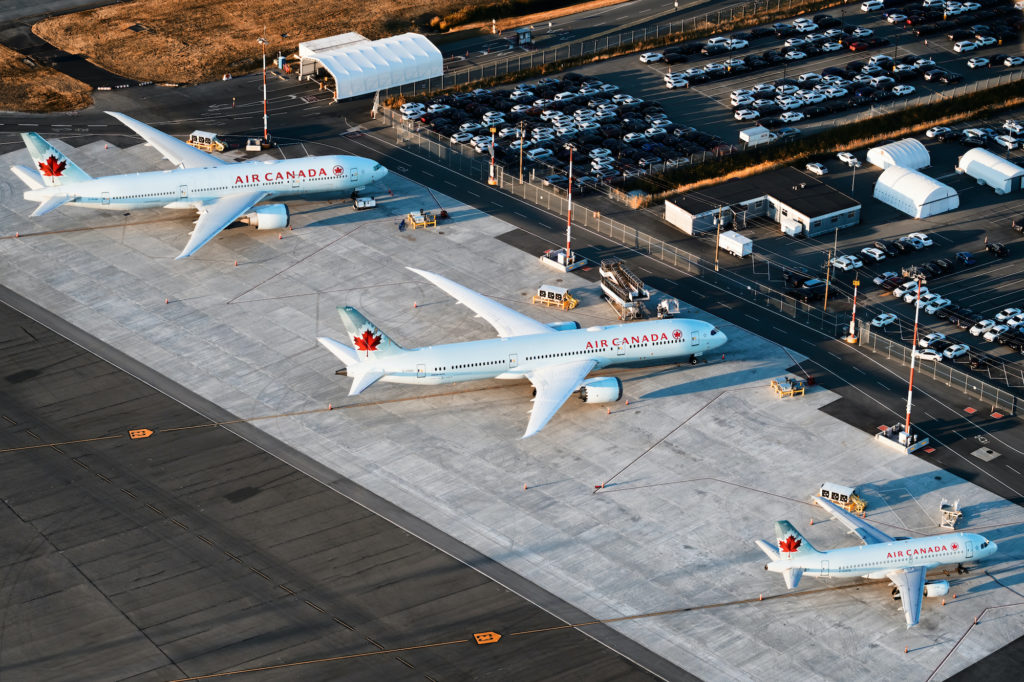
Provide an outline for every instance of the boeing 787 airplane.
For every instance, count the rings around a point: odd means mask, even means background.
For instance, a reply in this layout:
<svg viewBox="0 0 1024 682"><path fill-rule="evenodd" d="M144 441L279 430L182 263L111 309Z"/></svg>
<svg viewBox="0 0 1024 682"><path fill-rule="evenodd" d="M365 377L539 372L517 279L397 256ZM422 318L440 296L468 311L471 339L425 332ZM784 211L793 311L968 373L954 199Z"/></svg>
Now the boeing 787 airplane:
<svg viewBox="0 0 1024 682"><path fill-rule="evenodd" d="M777 548L760 539L754 543L771 559L764 569L782 574L788 588L794 589L803 575L826 578L835 577L862 577L870 579L888 578L896 586L894 592L901 599L908 629L919 623L923 595L934 597L946 595L950 587L947 580L926 581L927 570L946 564L954 564L986 558L996 552L997 544L980 535L960 532L912 539L890 537L861 519L820 496L813 500L861 538L866 545L823 551L813 548L788 521L776 521Z"/></svg>
<svg viewBox="0 0 1024 682"><path fill-rule="evenodd" d="M37 133L22 133L22 137L36 166L36 170L14 165L11 170L30 188L24 194L25 199L40 202L32 216L40 216L63 205L100 209L121 210L162 207L197 210L199 215L187 244L178 258L190 256L235 221L242 219L260 229L281 229L290 223L286 204L260 204L266 200L281 199L329 200L348 196L352 192L383 178L389 172L382 165L363 157L336 155L269 161L230 163L204 152L121 113L107 112L141 136L177 168L168 170L92 178Z"/></svg>
<svg viewBox="0 0 1024 682"><path fill-rule="evenodd" d="M353 379L349 395L357 395L377 381L426 385L486 379L527 379L534 385L535 395L524 439L540 431L575 391L587 403L615 402L622 397L622 381L615 377L586 378L591 371L618 364L645 362L674 362L685 358L695 365L698 356L724 345L727 336L708 322L690 319L665 319L580 329L576 322L547 325L510 309L478 293L437 274L409 268L459 301L496 328L499 338L412 349L402 348L351 306L337 308L354 347L322 336L317 340L347 366L345 373Z"/></svg>

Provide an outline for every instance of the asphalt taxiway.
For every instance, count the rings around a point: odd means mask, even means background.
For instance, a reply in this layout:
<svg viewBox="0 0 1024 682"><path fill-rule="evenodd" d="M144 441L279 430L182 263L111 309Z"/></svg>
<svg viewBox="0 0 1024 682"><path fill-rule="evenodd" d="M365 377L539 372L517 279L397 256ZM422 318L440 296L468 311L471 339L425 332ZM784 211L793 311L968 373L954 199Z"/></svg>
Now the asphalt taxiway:
<svg viewBox="0 0 1024 682"><path fill-rule="evenodd" d="M441 535L434 529L412 522L390 505L246 424L209 426L229 415L68 325L5 290L2 298L64 330L74 341L0 303L0 343L5 361L0 394L0 538L4 551L0 566L0 670L5 680L123 679L160 680L271 667L243 679L649 679L653 676L590 637L591 633L619 640L627 649L640 649L599 624L580 631L487 577L493 562L449 541L442 550L426 542ZM577 623L592 620L548 595L536 595ZM471 635L491 630L504 634L496 645L477 645ZM688 677L684 672L663 664L658 673L674 680ZM93 346L123 367L111 365L82 346ZM153 430L149 438L131 439L130 429ZM396 519L404 529L373 512L375 508ZM181 401L206 409L195 412Z"/></svg>

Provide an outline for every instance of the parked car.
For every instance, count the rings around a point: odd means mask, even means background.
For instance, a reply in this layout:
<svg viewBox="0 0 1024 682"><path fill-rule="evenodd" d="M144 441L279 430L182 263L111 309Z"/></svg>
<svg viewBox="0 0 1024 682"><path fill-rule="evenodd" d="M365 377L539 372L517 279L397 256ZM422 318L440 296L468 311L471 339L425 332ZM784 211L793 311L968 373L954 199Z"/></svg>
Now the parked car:
<svg viewBox="0 0 1024 682"><path fill-rule="evenodd" d="M824 165L820 163L812 162L805 165L807 171L815 174L820 176L828 173L828 169Z"/></svg>
<svg viewBox="0 0 1024 682"><path fill-rule="evenodd" d="M861 249L861 254L867 259L876 263L885 259L886 257L885 253L880 249L873 247L865 247Z"/></svg>
<svg viewBox="0 0 1024 682"><path fill-rule="evenodd" d="M980 336L997 324L992 319L984 319L976 322L974 325L970 327L969 332L972 336Z"/></svg>
<svg viewBox="0 0 1024 682"><path fill-rule="evenodd" d="M873 318L870 323L872 327L879 328L883 328L891 324L897 320L897 316L892 313L883 313Z"/></svg>
<svg viewBox="0 0 1024 682"><path fill-rule="evenodd" d="M858 168L862 166L862 162L853 154L850 152L839 152L837 155L838 158L849 166Z"/></svg>
<svg viewBox="0 0 1024 682"><path fill-rule="evenodd" d="M996 242L990 242L986 244L986 251L1000 258L1008 257L1009 253L1008 249L1004 244Z"/></svg>
<svg viewBox="0 0 1024 682"><path fill-rule="evenodd" d="M944 354L934 349L927 348L922 350L914 350L913 353L914 357L920 360L936 362L942 362Z"/></svg>
<svg viewBox="0 0 1024 682"><path fill-rule="evenodd" d="M929 314L935 314L939 311L952 305L951 299L939 297L930 302L925 308L925 312Z"/></svg>
<svg viewBox="0 0 1024 682"><path fill-rule="evenodd" d="M918 345L922 348L929 348L936 341L942 340L946 339L946 335L938 332L929 333L918 340Z"/></svg>
<svg viewBox="0 0 1024 682"><path fill-rule="evenodd" d="M983 334L983 338L987 341L994 342L1005 333L1009 331L1010 327L1005 324L996 324Z"/></svg>
<svg viewBox="0 0 1024 682"><path fill-rule="evenodd" d="M970 347L966 344L954 344L941 353L946 359L954 359L965 355L970 351Z"/></svg>

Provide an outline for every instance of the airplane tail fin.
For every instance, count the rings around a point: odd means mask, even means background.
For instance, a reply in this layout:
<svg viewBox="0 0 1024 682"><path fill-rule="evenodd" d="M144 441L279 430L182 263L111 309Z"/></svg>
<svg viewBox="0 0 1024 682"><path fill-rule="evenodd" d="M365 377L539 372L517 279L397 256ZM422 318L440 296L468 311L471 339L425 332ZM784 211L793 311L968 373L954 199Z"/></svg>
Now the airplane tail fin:
<svg viewBox="0 0 1024 682"><path fill-rule="evenodd" d="M783 560L812 553L816 554L819 553L799 532L789 521L777 521L775 525L779 558Z"/></svg>
<svg viewBox="0 0 1024 682"><path fill-rule="evenodd" d="M43 186L52 186L77 183L90 180L91 176L86 173L52 145L36 133L22 133L21 136L34 162ZM27 183L28 181L18 173L19 177Z"/></svg>
<svg viewBox="0 0 1024 682"><path fill-rule="evenodd" d="M391 356L405 352L405 349L395 342L375 325L354 308L350 306L339 306L337 310L342 321L351 338L355 349L353 353L359 362L375 357Z"/></svg>
<svg viewBox="0 0 1024 682"><path fill-rule="evenodd" d="M356 351L328 337L318 337L318 342L346 365L346 374L354 379L348 395L356 395L360 393L386 374L383 370L362 364Z"/></svg>

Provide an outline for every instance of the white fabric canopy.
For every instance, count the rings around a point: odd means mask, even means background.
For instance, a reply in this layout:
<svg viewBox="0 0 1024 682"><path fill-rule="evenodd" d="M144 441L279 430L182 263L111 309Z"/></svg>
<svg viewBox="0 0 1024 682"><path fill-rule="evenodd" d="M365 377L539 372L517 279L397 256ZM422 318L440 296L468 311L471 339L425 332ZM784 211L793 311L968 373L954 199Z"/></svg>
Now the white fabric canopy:
<svg viewBox="0 0 1024 682"><path fill-rule="evenodd" d="M926 147L916 139L908 138L870 149L867 154L867 161L883 170L892 166L899 166L916 170L930 165L930 156Z"/></svg>
<svg viewBox="0 0 1024 682"><path fill-rule="evenodd" d="M407 33L375 41L352 39L359 34L348 34L300 44L299 49L300 57L317 60L334 78L336 85L336 99L344 99L441 76L443 71L443 58L440 51L422 34Z"/></svg>
<svg viewBox="0 0 1024 682"><path fill-rule="evenodd" d="M958 194L954 189L918 171L897 166L891 166L881 173L875 185L873 197L916 218L922 218L956 209L959 205Z"/></svg>

